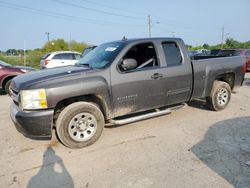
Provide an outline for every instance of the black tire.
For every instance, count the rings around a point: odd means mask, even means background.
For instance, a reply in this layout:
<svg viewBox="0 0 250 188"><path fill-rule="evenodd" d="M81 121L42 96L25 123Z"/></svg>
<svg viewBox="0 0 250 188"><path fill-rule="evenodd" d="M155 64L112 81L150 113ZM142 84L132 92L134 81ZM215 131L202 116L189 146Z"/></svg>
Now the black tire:
<svg viewBox="0 0 250 188"><path fill-rule="evenodd" d="M10 95L10 85L12 80L11 79L7 81L4 87L5 92L9 95Z"/></svg>
<svg viewBox="0 0 250 188"><path fill-rule="evenodd" d="M105 121L102 113L100 109L94 104L86 102L76 102L63 109L64 110L60 113L56 122L56 132L59 139L64 145L70 148L82 148L88 146L92 144L98 140L102 133Z"/></svg>
<svg viewBox="0 0 250 188"><path fill-rule="evenodd" d="M231 96L231 88L228 83L221 81L214 81L212 90L210 96L206 97L206 101L207 105L211 110L218 111L225 109L229 102L230 102Z"/></svg>

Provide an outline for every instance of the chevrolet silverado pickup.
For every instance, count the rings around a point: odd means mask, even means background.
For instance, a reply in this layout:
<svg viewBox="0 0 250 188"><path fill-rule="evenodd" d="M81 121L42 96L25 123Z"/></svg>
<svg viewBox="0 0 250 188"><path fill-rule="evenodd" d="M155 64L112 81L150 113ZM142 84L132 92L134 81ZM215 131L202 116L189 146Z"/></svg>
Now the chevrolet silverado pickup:
<svg viewBox="0 0 250 188"><path fill-rule="evenodd" d="M10 89L13 102L11 106L11 117L17 129L26 136L35 139L50 139L52 135L52 129L55 128L59 140L66 146L70 148L81 148L93 144L101 135L105 125L124 124L169 113L186 102L195 99L205 99L209 108L216 111L224 109L229 103L231 96L231 91L242 85L246 68L242 58L238 56L213 58L190 61L184 42L178 38L147 38L145 39L126 39L103 44L95 48L85 56L74 66L60 67L47 70L42 70L32 73L15 77L11 83Z"/></svg>

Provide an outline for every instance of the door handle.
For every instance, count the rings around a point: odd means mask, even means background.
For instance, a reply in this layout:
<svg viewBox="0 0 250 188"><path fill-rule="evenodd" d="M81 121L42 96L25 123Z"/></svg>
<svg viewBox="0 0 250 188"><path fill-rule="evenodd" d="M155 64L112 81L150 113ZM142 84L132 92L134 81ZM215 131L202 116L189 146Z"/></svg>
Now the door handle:
<svg viewBox="0 0 250 188"><path fill-rule="evenodd" d="M162 78L164 76L162 74L156 73L152 75L151 78L154 79Z"/></svg>

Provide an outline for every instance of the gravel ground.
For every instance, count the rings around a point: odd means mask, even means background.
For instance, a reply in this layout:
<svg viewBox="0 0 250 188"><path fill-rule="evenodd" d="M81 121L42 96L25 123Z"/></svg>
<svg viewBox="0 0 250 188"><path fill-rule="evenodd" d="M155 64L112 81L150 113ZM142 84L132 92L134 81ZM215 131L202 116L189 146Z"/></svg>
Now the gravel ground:
<svg viewBox="0 0 250 188"><path fill-rule="evenodd" d="M65 147L58 142L56 138L50 141L37 141L26 138L17 131L10 120L9 114L10 98L5 95L0 95L0 187L26 187L30 188L37 187L113 187L181 187L193 188L216 187L237 187L241 188L250 187L250 79L250 73L247 73L245 86L240 88L232 97L230 104L225 110L218 112L209 111L202 101L193 101L185 108L175 111L171 114L118 127L106 128L101 138L93 145L84 149L72 150Z"/></svg>

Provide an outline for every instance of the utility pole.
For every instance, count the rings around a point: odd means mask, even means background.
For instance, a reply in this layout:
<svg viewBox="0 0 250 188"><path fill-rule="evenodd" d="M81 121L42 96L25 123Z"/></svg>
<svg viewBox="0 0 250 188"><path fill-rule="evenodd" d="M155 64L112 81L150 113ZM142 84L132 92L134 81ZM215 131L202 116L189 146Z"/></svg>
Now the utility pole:
<svg viewBox="0 0 250 188"><path fill-rule="evenodd" d="M48 43L50 40L49 35L51 34L49 32L45 32L45 33L47 36Z"/></svg>
<svg viewBox="0 0 250 188"><path fill-rule="evenodd" d="M69 41L69 50L71 50L72 46L71 34L70 32L70 35L69 38L70 36Z"/></svg>
<svg viewBox="0 0 250 188"><path fill-rule="evenodd" d="M152 24L151 17L152 16L148 15L148 25L149 37L151 37L151 32Z"/></svg>
<svg viewBox="0 0 250 188"><path fill-rule="evenodd" d="M24 62L24 66L26 66L26 41L24 39L24 57L23 55Z"/></svg>
<svg viewBox="0 0 250 188"><path fill-rule="evenodd" d="M175 32L173 30L172 35L172 37L175 38Z"/></svg>
<svg viewBox="0 0 250 188"><path fill-rule="evenodd" d="M223 48L224 38L224 25L222 28L222 32L221 45L221 50Z"/></svg>

